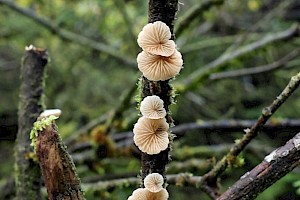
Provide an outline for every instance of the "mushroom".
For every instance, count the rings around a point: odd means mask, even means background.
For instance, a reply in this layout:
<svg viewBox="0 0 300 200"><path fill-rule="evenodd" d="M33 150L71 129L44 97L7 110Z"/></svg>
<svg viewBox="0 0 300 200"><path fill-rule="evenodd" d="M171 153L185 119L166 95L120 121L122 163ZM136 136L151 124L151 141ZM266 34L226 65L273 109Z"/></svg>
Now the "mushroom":
<svg viewBox="0 0 300 200"><path fill-rule="evenodd" d="M171 33L169 27L164 23L160 21L156 21L156 22L145 25L142 31L139 33L137 41L139 46L145 51L149 53L156 54L154 55L168 56L172 55L175 50L176 46L174 41L170 40L171 36Z"/></svg>
<svg viewBox="0 0 300 200"><path fill-rule="evenodd" d="M164 81L176 76L180 71L182 67L183 62L181 53L179 51L175 50L173 54L171 56L167 57L156 55L142 51L142 52L138 54L137 59L138 67L139 69L147 79L154 81Z"/></svg>
<svg viewBox="0 0 300 200"><path fill-rule="evenodd" d="M157 173L151 173L146 176L144 180L144 184L145 188L151 192L155 192L154 193L161 191L163 188L162 186L164 182L163 176L161 174Z"/></svg>
<svg viewBox="0 0 300 200"><path fill-rule="evenodd" d="M151 95L153 96L149 96L145 97L141 103L140 108L140 110L143 116L144 116L151 119L157 119L162 118L166 116L166 111L164 108L164 104L163 100L159 99L161 98L155 95Z"/></svg>
<svg viewBox="0 0 300 200"><path fill-rule="evenodd" d="M169 195L166 189L163 188L162 190L156 193L153 193L144 188L137 188L128 199L129 200L167 200L169 196Z"/></svg>
<svg viewBox="0 0 300 200"><path fill-rule="evenodd" d="M139 118L138 122L134 125L133 134L134 132L134 141L137 146L141 151L151 155L159 153L167 148L169 143L168 132L167 132L169 128L169 124L167 123L165 118L157 119L150 119L143 116L143 117Z"/></svg>

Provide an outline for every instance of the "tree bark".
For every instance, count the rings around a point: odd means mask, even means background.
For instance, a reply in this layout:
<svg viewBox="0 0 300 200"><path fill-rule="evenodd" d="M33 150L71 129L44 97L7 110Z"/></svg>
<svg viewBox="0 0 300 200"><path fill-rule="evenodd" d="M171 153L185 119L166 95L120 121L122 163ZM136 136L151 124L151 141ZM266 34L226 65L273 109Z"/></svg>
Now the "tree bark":
<svg viewBox="0 0 300 200"><path fill-rule="evenodd" d="M34 123L43 109L42 97L43 93L43 86L44 70L48 60L47 51L30 46L26 51L22 60L21 75L20 99L18 117L18 130L15 149L15 158L16 166L15 164L16 194L17 199L41 199L40 186L41 188L41 178L39 166L30 158L30 154L32 151L30 144L31 142L29 136Z"/></svg>
<svg viewBox="0 0 300 200"><path fill-rule="evenodd" d="M82 191L79 178L76 172L75 166L69 154L67 153L66 148L62 142L54 123L46 127L43 131L39 132L37 139L36 146L36 153L41 169L44 179L45 184L47 189L48 195L49 200L83 200L85 199Z"/></svg>
<svg viewBox="0 0 300 200"><path fill-rule="evenodd" d="M174 39L173 31L174 23L175 16L178 8L178 0L167 0L163 1L159 0L149 0L149 11L148 22L152 23L156 21L161 21L165 23L169 27L172 34L172 39ZM172 102L172 88L169 83L169 80L165 81L151 81L144 77L142 77L142 99L148 96L155 95L159 96L164 102L164 107L168 113L169 106ZM142 173L141 171L142 181L149 173L159 173L165 177L165 168L169 160L169 152L170 148L166 149L158 154L153 155L149 155L142 152ZM168 124L173 124L173 120L172 120L171 116L167 115L166 117Z"/></svg>
<svg viewBox="0 0 300 200"><path fill-rule="evenodd" d="M235 200L244 200L255 199L256 196L292 170L300 164L300 132L295 137L290 140L283 146L277 149L270 154L257 166L253 169L242 176L239 180L216 200L228 200L226 199Z"/></svg>

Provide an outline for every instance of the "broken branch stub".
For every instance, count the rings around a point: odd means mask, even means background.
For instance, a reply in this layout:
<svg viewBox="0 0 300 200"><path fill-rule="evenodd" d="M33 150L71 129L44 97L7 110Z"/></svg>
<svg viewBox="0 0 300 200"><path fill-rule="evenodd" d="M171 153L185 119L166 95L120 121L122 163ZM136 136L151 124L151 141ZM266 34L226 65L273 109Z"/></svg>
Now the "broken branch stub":
<svg viewBox="0 0 300 200"><path fill-rule="evenodd" d="M60 199L69 200L85 200L80 184L80 180L76 172L75 166L69 154L67 153L65 145L63 144L59 135L57 131L56 125L53 123L46 127L46 128L39 132L36 143L36 153L44 179L48 194L48 198L51 200L56 200Z"/></svg>

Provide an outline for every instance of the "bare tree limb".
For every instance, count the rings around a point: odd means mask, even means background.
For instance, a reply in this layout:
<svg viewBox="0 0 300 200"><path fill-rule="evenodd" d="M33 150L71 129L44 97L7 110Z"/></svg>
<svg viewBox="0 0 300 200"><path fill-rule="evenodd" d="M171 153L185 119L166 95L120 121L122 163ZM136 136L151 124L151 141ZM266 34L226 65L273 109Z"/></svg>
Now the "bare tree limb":
<svg viewBox="0 0 300 200"><path fill-rule="evenodd" d="M136 42L137 38L134 32L134 29L133 22L128 13L126 8L126 4L124 0L114 0L114 2L117 8L123 17L123 19L126 24L128 28L128 32L132 46L132 49L134 49L136 53L137 53L139 49L138 45L136 45Z"/></svg>
<svg viewBox="0 0 300 200"><path fill-rule="evenodd" d="M293 24L290 28L284 31L277 33L273 33L266 36L260 40L242 47L236 50L226 54L220 56L220 57L195 71L189 76L182 81L182 86L178 87L178 92L182 93L196 86L202 81L208 77L210 73L219 68L231 60L235 59L241 56L249 53L257 49L262 48L269 44L280 41L287 40L291 39L299 35L299 25L297 24Z"/></svg>
<svg viewBox="0 0 300 200"><path fill-rule="evenodd" d="M132 67L136 67L136 63L135 59L130 59L128 56L124 55L117 50L107 45L90 39L82 35L77 34L70 31L65 30L54 24L49 20L43 17L43 18L38 16L34 14L34 12L28 9L22 8L16 5L13 1L5 0L0 0L0 5L2 5L6 6L22 15L27 17L31 19L48 30L62 38L82 45L88 46L88 47L107 54L115 58L121 62L127 65Z"/></svg>
<svg viewBox="0 0 300 200"><path fill-rule="evenodd" d="M241 35L237 34L235 35L225 36L209 38L206 38L200 41L193 41L184 45L181 48L180 46L180 51L182 54L186 54L197 51L200 51L204 49L213 47L218 46L218 47L224 45L232 44L235 40L235 39ZM263 36L263 34L260 34L254 33L252 34L251 35L251 41L257 40Z"/></svg>
<svg viewBox="0 0 300 200"><path fill-rule="evenodd" d="M247 200L254 199L260 193L291 171L300 164L300 132L290 140L283 146L275 150L265 158L262 162L249 172L245 174L232 186L216 200Z"/></svg>
<svg viewBox="0 0 300 200"><path fill-rule="evenodd" d="M175 127L171 127L170 131L178 137L183 136L189 132L195 130L222 130L228 132L236 131L240 131L249 127L253 126L256 122L256 120L241 120L229 119L227 120L220 120L204 121L194 122L176 125ZM300 120L296 119L276 119L270 120L262 127L262 130L271 131L277 129L281 129L283 128L296 130L300 128ZM115 143L118 148L131 145L133 143L132 139L133 135L132 130L127 132L123 132L114 134L111 136ZM84 147L85 148L89 145L85 144ZM78 148L74 148L75 151Z"/></svg>
<svg viewBox="0 0 300 200"><path fill-rule="evenodd" d="M201 1L197 4L192 6L178 21L178 25L176 29L175 30L175 34L178 38L183 32L183 31L189 27L193 21L203 15L204 11L206 11L210 9L211 7L223 4L225 0L206 0L205 2Z"/></svg>
<svg viewBox="0 0 300 200"><path fill-rule="evenodd" d="M228 48L224 51L224 54L229 53L236 49L237 48L247 39L249 39L251 32L257 31L257 30L265 24L270 22L271 19L276 17L277 16L282 16L288 7L293 1L281 1L283 2L279 2L277 6L274 5L274 8L263 16L259 21L252 26L250 28L247 32L238 36L233 44Z"/></svg>
<svg viewBox="0 0 300 200"><path fill-rule="evenodd" d="M111 114L105 114L91 121L70 135L71 136L66 139L66 145L69 146L73 144L80 136L87 133L96 126L100 124L105 123L106 124L106 128L105 133L109 134L113 124L116 120L122 118L122 117L124 113L129 107L130 102L136 91L136 84L133 84L128 90L124 92L124 93L120 98L120 100L117 106L111 112Z"/></svg>
<svg viewBox="0 0 300 200"><path fill-rule="evenodd" d="M279 60L274 62L270 64L265 65L251 68L247 68L243 69L230 71L226 72L216 73L211 74L209 78L212 80L222 79L229 78L244 76L251 75L259 74L269 72L286 66L288 62L294 59L299 56L300 52L300 48L297 48Z"/></svg>
<svg viewBox="0 0 300 200"><path fill-rule="evenodd" d="M298 75L293 76L288 84L282 92L273 102L270 106L264 108L261 115L258 119L256 123L250 128L252 129L246 129L245 131L246 133L240 141L231 148L227 155L226 155L215 165L213 169L206 174L205 175L203 179L205 181L209 183L215 183L217 178L224 172L228 165L232 164L231 163L235 158L249 143L252 139L256 137L258 133L267 121L275 112L288 98L298 87L300 84L300 73L296 74Z"/></svg>
<svg viewBox="0 0 300 200"><path fill-rule="evenodd" d="M102 181L94 183L83 184L83 187L84 191L94 191L92 192L99 191L112 190L118 188L127 187L130 185L139 185L141 180L138 178L132 177L130 178L118 179L106 181ZM200 186L198 184L202 177L198 176L194 176L191 174L185 173L181 173L183 174L167 175L167 180L169 185L170 184L180 186L192 186L196 187Z"/></svg>
<svg viewBox="0 0 300 200"><path fill-rule="evenodd" d="M86 133L87 133L96 126L103 123L107 120L108 116L107 114L104 114L93 120L88 123L82 127L77 130L73 133L66 139L65 144L68 146L72 145L79 137Z"/></svg>

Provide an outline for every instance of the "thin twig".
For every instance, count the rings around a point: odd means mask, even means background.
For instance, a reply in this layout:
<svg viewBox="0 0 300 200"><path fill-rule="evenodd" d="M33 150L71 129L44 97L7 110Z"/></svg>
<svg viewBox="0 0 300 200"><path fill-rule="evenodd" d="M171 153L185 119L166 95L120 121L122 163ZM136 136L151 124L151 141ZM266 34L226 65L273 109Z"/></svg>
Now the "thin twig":
<svg viewBox="0 0 300 200"><path fill-rule="evenodd" d="M300 73L296 74L298 75L293 76L288 84L282 92L273 102L270 106L264 108L261 115L258 119L256 123L250 128L252 129L246 129L245 131L246 133L240 141L233 146L230 150L227 155L226 155L215 165L213 169L206 174L205 175L203 180L209 182L215 183L217 178L224 172L228 165L230 165L232 161L236 158L237 155L243 151L245 147L249 144L250 141L256 137L258 133L267 121L275 112L288 98L298 87L300 84Z"/></svg>
<svg viewBox="0 0 300 200"><path fill-rule="evenodd" d="M284 31L278 33L274 33L266 36L260 40L257 41L253 43L247 45L227 54L225 54L213 61L195 71L189 76L182 81L183 86L179 87L177 91L182 93L198 85L204 79L208 77L210 73L219 68L223 65L232 60L249 53L252 52L257 49L262 48L269 44L280 41L287 40L293 38L298 35L299 31L299 26L296 22L296 24L294 24L288 29Z"/></svg>
<svg viewBox="0 0 300 200"><path fill-rule="evenodd" d="M198 130L209 130L213 132L215 130L222 130L227 132L238 131L245 129L251 126L256 123L256 120L242 120L231 119L227 120L218 120L206 121L194 122L176 125L175 127L171 127L170 131L178 137L183 136L187 133L191 131ZM300 120L296 119L275 119L273 120L269 120L261 130L266 130L271 131L275 129L285 128L292 129L300 129ZM130 145L133 143L132 139L133 135L132 131L117 133L111 136L114 141L118 147L122 147Z"/></svg>
<svg viewBox="0 0 300 200"><path fill-rule="evenodd" d="M180 19L179 17L177 29L176 27L175 32L176 37L179 37L183 32L185 30L190 26L193 21L203 15L204 11L206 11L210 9L210 8L214 6L223 4L225 0L206 0L205 2L201 1L197 4L192 6Z"/></svg>
<svg viewBox="0 0 300 200"><path fill-rule="evenodd" d="M66 138L65 143L67 146L71 145L81 136L86 133L87 133L96 126L100 124L105 122L108 117L108 115L106 114L104 114L95 119L91 121L87 124L80 128L69 136L70 137Z"/></svg>
<svg viewBox="0 0 300 200"><path fill-rule="evenodd" d="M284 57L279 60L274 62L270 64L265 65L256 67L243 69L230 71L226 72L216 73L211 74L209 78L212 80L222 79L229 78L244 76L251 75L259 74L268 72L273 71L280 68L285 67L288 63L290 61L296 58L300 53L300 48L297 48L288 54Z"/></svg>
<svg viewBox="0 0 300 200"><path fill-rule="evenodd" d="M132 21L132 20L129 15L126 8L126 4L124 0L114 0L114 2L117 8L121 14L125 23L128 28L127 28L131 43L133 48L135 52L138 52L138 45L136 45L136 42L137 38L134 32L134 27Z"/></svg>
<svg viewBox="0 0 300 200"><path fill-rule="evenodd" d="M67 138L65 142L67 146L71 145L81 136L87 133L95 127L100 124L105 123L107 128L106 133L109 133L115 120L122 118L123 115L126 110L130 107L129 105L131 100L135 93L136 89L136 84L134 84L126 91L125 91L120 100L118 104L113 111L110 111L111 114L106 114L102 115L95 119L91 121L73 133Z"/></svg>
<svg viewBox="0 0 300 200"><path fill-rule="evenodd" d="M92 192L101 191L110 191L117 188L127 187L130 185L136 185L136 186L140 184L140 179L135 177L131 177L129 178L125 178L106 181L101 181L94 183L82 184L83 190L86 191L94 191ZM192 174L184 173L180 174L170 175L167 175L167 180L169 185L170 184L180 186L191 186L198 187L198 183L199 183L202 177L198 176L192 176Z"/></svg>
<svg viewBox="0 0 300 200"><path fill-rule="evenodd" d="M267 156L265 158L262 162L249 172L245 173L238 181L219 197L218 200L228 200L226 199L235 200L247 200L254 199L259 193L263 191L285 175L291 171L300 164L300 132L290 140L283 146L277 149Z"/></svg>
<svg viewBox="0 0 300 200"><path fill-rule="evenodd" d="M215 46L219 46L226 45L230 44L234 42L236 37L239 37L239 33L235 35L223 36L219 37L207 38L203 38L202 40L198 41L191 41L191 43L185 44L181 47L180 48L180 52L183 54L187 54L193 52L203 50L201 49L211 48ZM260 34L255 33L251 34L251 42L255 41L262 37L262 36L266 34Z"/></svg>
<svg viewBox="0 0 300 200"><path fill-rule="evenodd" d="M236 38L235 42L228 48L224 51L224 54L229 53L236 49L239 46L247 39L251 38L251 32L254 32L265 24L270 22L270 20L276 16L282 16L282 15L286 9L292 2L293 1L283 1L277 6L276 6L270 11L266 14L256 23L252 26L250 28L246 33L241 35L237 37Z"/></svg>
<svg viewBox="0 0 300 200"><path fill-rule="evenodd" d="M132 67L136 67L136 62L134 59L130 59L128 56L124 55L117 50L103 43L98 42L88 38L82 35L77 34L73 32L65 30L53 23L48 19L44 17L40 17L34 14L34 12L28 9L22 8L17 5L12 1L4 0L0 0L0 5L4 5L17 12L31 19L48 30L62 38L79 44L84 45L96 50L107 54L117 59L121 62L127 65Z"/></svg>

